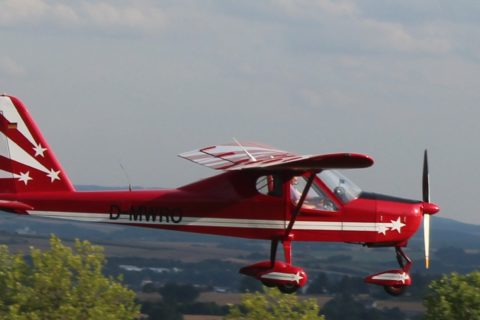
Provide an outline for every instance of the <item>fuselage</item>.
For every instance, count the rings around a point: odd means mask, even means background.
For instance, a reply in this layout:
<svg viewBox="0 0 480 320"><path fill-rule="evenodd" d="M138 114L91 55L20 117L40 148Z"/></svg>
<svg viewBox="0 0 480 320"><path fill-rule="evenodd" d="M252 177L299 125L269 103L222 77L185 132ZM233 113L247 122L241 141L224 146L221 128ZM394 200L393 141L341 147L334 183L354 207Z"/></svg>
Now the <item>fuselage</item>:
<svg viewBox="0 0 480 320"><path fill-rule="evenodd" d="M9 194L0 195L2 199L21 202L31 207L26 213L33 216L89 222L117 224L219 235L259 239L280 239L284 236L295 206L290 200L287 181L281 186L280 195L273 196L260 192L256 186L260 173L234 173L228 172L177 189L142 191L47 192ZM295 241L325 241L363 243L369 245L396 245L405 243L418 229L422 216L422 202L412 201L365 193L347 203L343 203L316 177L316 184L334 203L335 210L325 210L302 207L294 224L291 235Z"/></svg>

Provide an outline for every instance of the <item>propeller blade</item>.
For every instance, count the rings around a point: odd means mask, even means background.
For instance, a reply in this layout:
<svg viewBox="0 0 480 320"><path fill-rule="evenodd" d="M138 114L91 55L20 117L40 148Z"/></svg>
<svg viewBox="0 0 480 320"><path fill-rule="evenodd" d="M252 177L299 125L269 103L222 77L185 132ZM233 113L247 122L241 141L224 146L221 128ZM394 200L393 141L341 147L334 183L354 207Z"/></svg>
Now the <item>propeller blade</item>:
<svg viewBox="0 0 480 320"><path fill-rule="evenodd" d="M426 148L424 154L423 173L422 186L423 198L423 202L425 202L429 203L430 201L429 179L428 159L427 151Z"/></svg>
<svg viewBox="0 0 480 320"><path fill-rule="evenodd" d="M430 203L430 195L429 180L428 157L427 150L425 149L424 155L422 184L423 202L426 203ZM430 230L430 214L423 211L424 225L424 239L425 261L425 266L427 270L429 268Z"/></svg>
<svg viewBox="0 0 480 320"><path fill-rule="evenodd" d="M428 269L429 269L429 260L430 234L430 215L428 214L424 214L424 237L425 257L425 268Z"/></svg>

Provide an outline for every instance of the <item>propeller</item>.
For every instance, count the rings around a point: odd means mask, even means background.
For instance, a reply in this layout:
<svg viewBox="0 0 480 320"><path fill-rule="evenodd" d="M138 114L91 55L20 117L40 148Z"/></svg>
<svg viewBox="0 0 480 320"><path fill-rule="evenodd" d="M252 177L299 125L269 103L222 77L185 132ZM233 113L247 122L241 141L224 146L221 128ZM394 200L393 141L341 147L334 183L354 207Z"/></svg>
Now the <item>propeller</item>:
<svg viewBox="0 0 480 320"><path fill-rule="evenodd" d="M422 189L423 197L422 199L424 203L430 203L429 177L428 162L428 157L427 150L425 150L424 155L423 170ZM429 267L429 263L430 229L430 215L424 213L424 222L423 220L424 226L424 239L425 261L425 268L428 269Z"/></svg>
<svg viewBox="0 0 480 320"><path fill-rule="evenodd" d="M426 149L424 153L423 172L422 186L423 200L423 218L424 236L425 258L425 266L427 270L429 267L429 262L430 240L430 215L438 212L439 208L436 204L430 203L429 171L428 166L428 155Z"/></svg>

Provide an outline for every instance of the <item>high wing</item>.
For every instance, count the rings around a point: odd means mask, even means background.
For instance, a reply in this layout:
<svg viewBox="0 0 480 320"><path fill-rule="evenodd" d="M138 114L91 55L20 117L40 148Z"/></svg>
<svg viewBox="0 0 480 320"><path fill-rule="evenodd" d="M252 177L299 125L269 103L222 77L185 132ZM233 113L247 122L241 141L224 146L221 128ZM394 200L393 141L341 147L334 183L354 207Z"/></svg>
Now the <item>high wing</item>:
<svg viewBox="0 0 480 320"><path fill-rule="evenodd" d="M245 143L235 143L212 146L183 153L178 156L196 163L218 170L223 170L227 171L253 169L285 170L298 171L320 171L324 169L342 169L365 168L373 165L374 160L367 155L350 153L341 153L318 155L300 155L276 149L272 147L256 143L249 142Z"/></svg>

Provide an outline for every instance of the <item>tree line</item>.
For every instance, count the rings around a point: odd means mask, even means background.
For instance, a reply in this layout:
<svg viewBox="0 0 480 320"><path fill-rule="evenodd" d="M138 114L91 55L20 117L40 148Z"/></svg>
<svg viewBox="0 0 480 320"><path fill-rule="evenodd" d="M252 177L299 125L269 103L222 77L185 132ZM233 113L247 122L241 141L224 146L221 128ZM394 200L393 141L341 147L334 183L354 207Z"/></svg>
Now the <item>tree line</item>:
<svg viewBox="0 0 480 320"><path fill-rule="evenodd" d="M177 320L182 319L182 314L216 314L224 316L226 320L311 319L362 319L389 320L404 319L405 315L397 308L378 310L357 299L355 294L363 293L366 286L360 285L346 276L334 285L337 289L332 299L320 309L315 299L302 298L298 295L282 295L275 289L260 288L255 280L243 280L241 284L245 292L240 305L231 307L219 306L214 303L200 303L196 301L200 291L190 284L166 283L159 287L151 286L148 290L158 292L162 298L160 302L143 303L141 306L136 299L136 293L126 286L122 278L105 275L106 260L101 247L93 245L87 241L76 240L72 247L65 246L58 237L52 236L50 240L50 247L43 251L32 247L28 256L13 253L4 245L0 246L0 319L14 320L61 319L139 319L142 314L152 319ZM435 280L423 279L424 292L414 287L411 292L421 292L426 310L423 319L480 319L480 270L465 274L452 273ZM326 275L319 273L306 292L313 294L333 292L333 285Z"/></svg>

